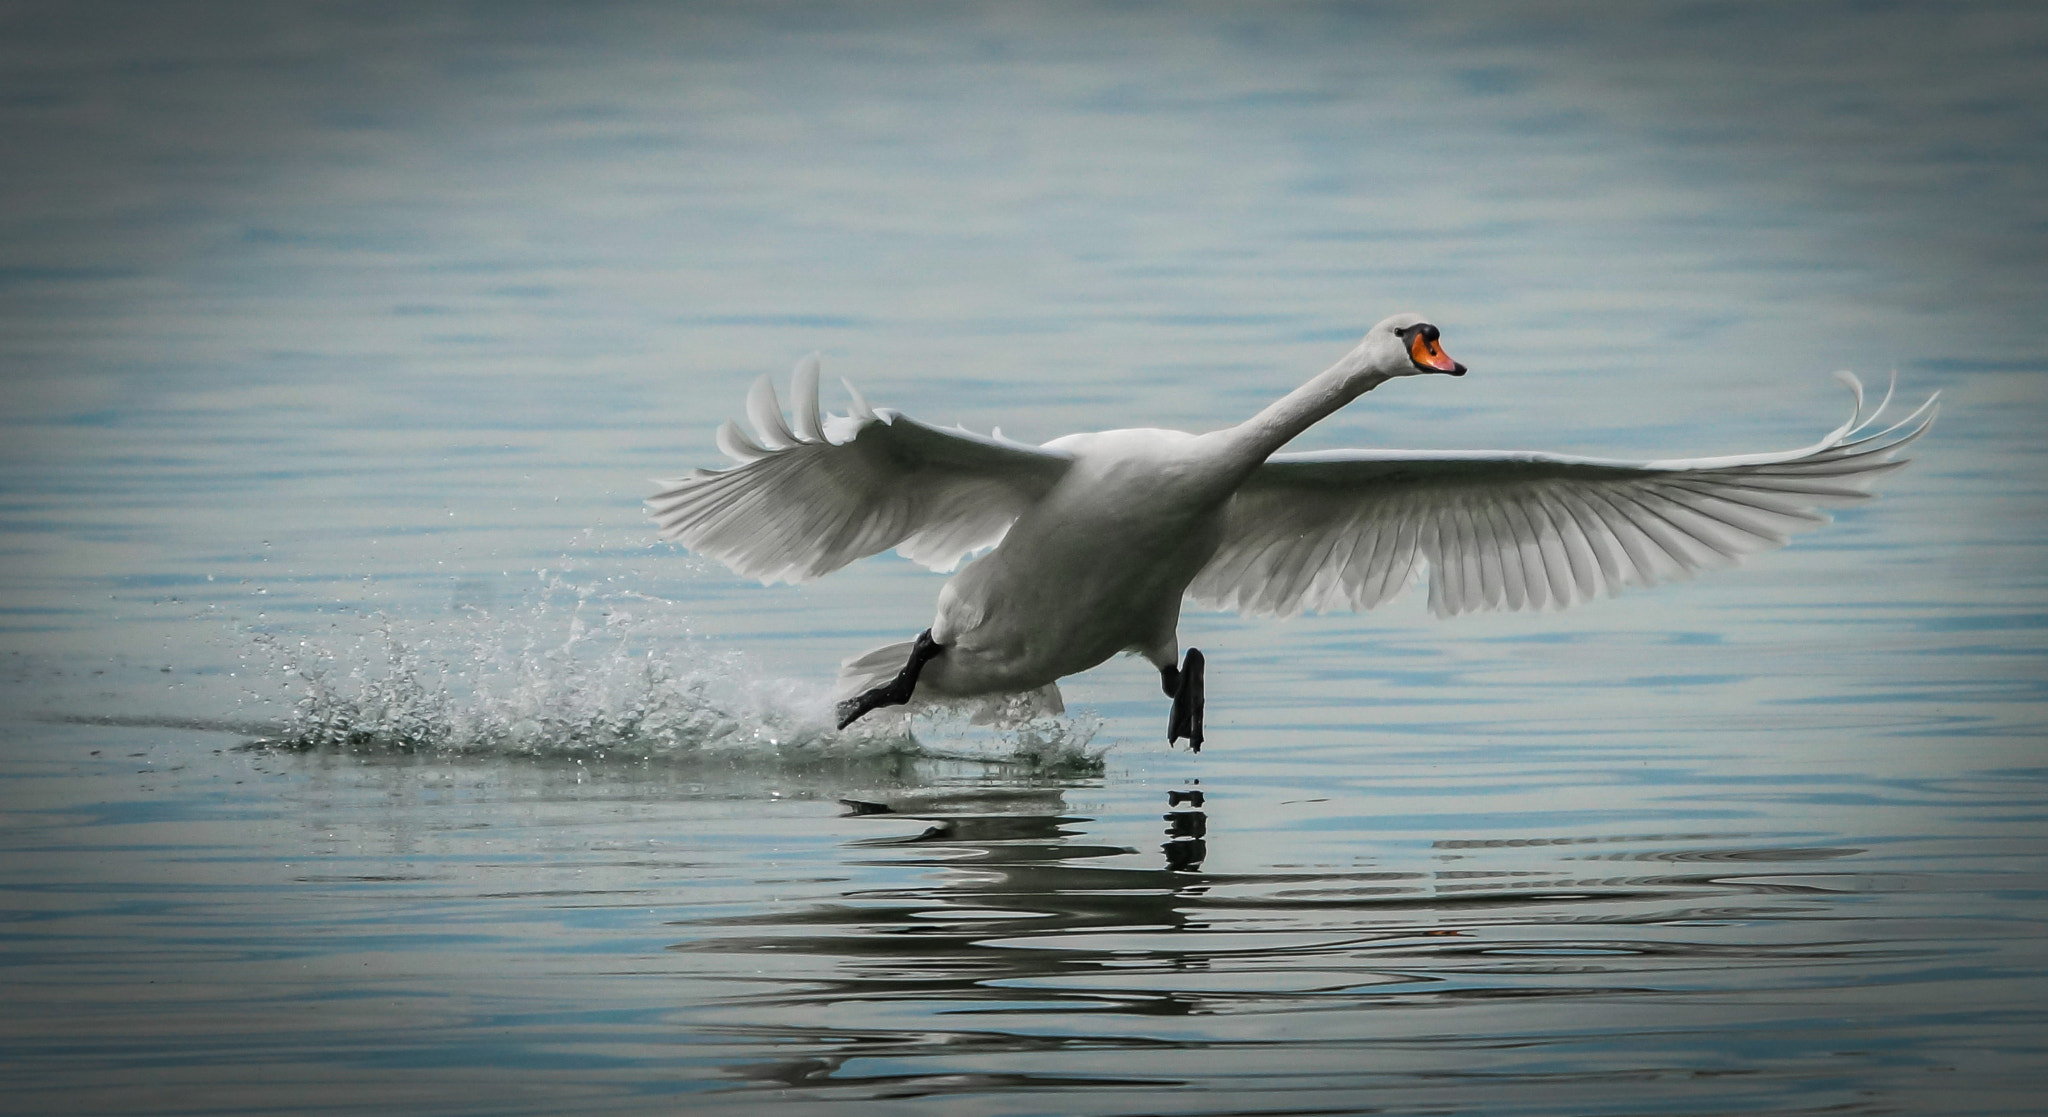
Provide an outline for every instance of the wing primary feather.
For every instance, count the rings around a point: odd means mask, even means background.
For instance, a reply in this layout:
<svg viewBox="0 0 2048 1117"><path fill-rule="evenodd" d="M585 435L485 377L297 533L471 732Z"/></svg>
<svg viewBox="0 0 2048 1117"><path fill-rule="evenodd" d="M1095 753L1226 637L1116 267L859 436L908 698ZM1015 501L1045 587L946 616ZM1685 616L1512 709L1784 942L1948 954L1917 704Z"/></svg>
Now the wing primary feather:
<svg viewBox="0 0 2048 1117"><path fill-rule="evenodd" d="M1354 529L1348 521L1323 531L1309 552L1304 574L1299 583L1299 611L1328 611L1326 601L1331 584L1341 575L1342 561L1337 556L1339 549L1354 538Z"/></svg>
<svg viewBox="0 0 2048 1117"><path fill-rule="evenodd" d="M1388 580L1379 601L1384 601L1399 593L1408 586L1417 575L1417 564L1422 560L1419 546L1413 545L1413 537L1407 535L1408 529L1404 527L1404 537L1410 538L1410 544L1404 549L1397 549L1387 570ZM1410 524L1414 531L1419 532L1421 527L1411 517Z"/></svg>
<svg viewBox="0 0 2048 1117"><path fill-rule="evenodd" d="M1304 577L1300 583L1300 611L1328 612L1330 606L1330 588L1334 581L1339 583L1344 560L1337 559L1338 549L1356 538L1353 526L1347 522L1323 532L1315 547L1310 551Z"/></svg>
<svg viewBox="0 0 2048 1117"><path fill-rule="evenodd" d="M1599 496L1615 510L1629 530L1617 533L1626 547L1631 537L1637 542L1637 548L1631 551L1631 558L1640 569L1647 573L1654 571L1656 578L1667 579L1688 577L1688 549L1659 524L1657 516L1631 499L1627 490L1601 491Z"/></svg>
<svg viewBox="0 0 2048 1117"><path fill-rule="evenodd" d="M823 443L827 441L824 431L819 394L819 379L821 368L821 355L813 352L797 363L792 375L792 413L797 437L804 442Z"/></svg>
<svg viewBox="0 0 2048 1117"><path fill-rule="evenodd" d="M1460 563L1463 586L1463 598L1459 604L1459 612L1473 611L1485 607L1486 583L1481 541L1476 518L1469 503L1460 503L1458 510L1457 525Z"/></svg>
<svg viewBox="0 0 2048 1117"><path fill-rule="evenodd" d="M1272 576L1281 556L1292 541L1284 537L1272 540L1249 555L1245 567L1247 573L1257 575L1257 587L1247 594L1241 592L1239 599L1242 607L1258 615L1264 615L1270 611L1265 604L1268 596L1267 591L1272 584Z"/></svg>
<svg viewBox="0 0 2048 1117"><path fill-rule="evenodd" d="M1690 508L1693 512L1774 547L1786 544L1790 538L1781 530L1767 521L1768 512L1761 512L1753 505L1737 498L1739 493L1686 484L1682 481L1675 481L1660 487L1660 494L1666 498Z"/></svg>
<svg viewBox="0 0 2048 1117"><path fill-rule="evenodd" d="M1620 490L1603 494L1609 497L1631 517L1631 521L1655 549L1652 562L1660 555L1671 577L1689 578L1703 556L1697 553L1686 535L1673 527L1661 513L1645 504L1635 492Z"/></svg>
<svg viewBox="0 0 2048 1117"><path fill-rule="evenodd" d="M747 413L760 444L770 451L785 450L797 444L795 436L788 426L783 414L770 377L764 374L751 387L746 400Z"/></svg>
<svg viewBox="0 0 2048 1117"><path fill-rule="evenodd" d="M1480 608L1485 599L1486 584L1478 530L1469 504L1460 501L1457 507L1457 525L1462 587L1463 592L1457 609L1460 613Z"/></svg>
<svg viewBox="0 0 2048 1117"><path fill-rule="evenodd" d="M1527 520L1533 536L1532 544L1539 556L1545 589L1544 607L1568 608L1586 595L1575 594L1575 576L1562 528L1555 523L1540 488L1530 492L1529 499L1518 503L1515 508Z"/></svg>
<svg viewBox="0 0 2048 1117"><path fill-rule="evenodd" d="M1679 477L1669 481L1668 485L1749 509L1768 517L1777 517L1805 523L1824 523L1826 517L1799 503L1774 495L1771 490L1753 489L1736 480L1726 480L1689 477Z"/></svg>
<svg viewBox="0 0 2048 1117"><path fill-rule="evenodd" d="M1646 517L1643 526L1661 535L1659 544L1689 575L1694 569L1715 564L1716 558L1733 559L1739 554L1725 549L1716 542L1702 535L1679 517L1652 504L1656 502L1682 512L1682 507L1652 491L1633 491L1616 494L1620 498L1643 510Z"/></svg>
<svg viewBox="0 0 2048 1117"><path fill-rule="evenodd" d="M1392 510L1383 506L1376 515L1369 516L1361 529L1360 541L1347 560L1346 583L1354 609L1367 609L1378 603L1371 594L1384 559L1391 557L1392 538L1398 531L1398 522L1392 518Z"/></svg>
<svg viewBox="0 0 2048 1117"><path fill-rule="evenodd" d="M1296 568L1292 560L1303 544L1303 538L1297 536L1286 541L1267 555L1262 584L1255 598L1260 612L1267 615L1278 615L1284 610L1284 594Z"/></svg>
<svg viewBox="0 0 2048 1117"><path fill-rule="evenodd" d="M1387 599L1384 589L1390 568L1397 560L1401 537L1404 531L1412 531L1404 508L1398 504L1388 504L1379 516L1374 535L1373 546L1360 577L1358 603L1360 608L1372 608Z"/></svg>
<svg viewBox="0 0 2048 1117"><path fill-rule="evenodd" d="M1509 519L1505 507L1512 500L1498 500L1484 503L1480 509L1490 523L1490 550L1495 553L1500 582L1500 598L1495 604L1509 611L1519 611L1528 606L1528 581L1524 570L1520 546L1523 535Z"/></svg>
<svg viewBox="0 0 2048 1117"><path fill-rule="evenodd" d="M1302 558L1310 540L1304 536L1292 539L1275 553L1258 598L1261 612L1269 615L1284 616L1289 612L1303 568Z"/></svg>
<svg viewBox="0 0 2048 1117"><path fill-rule="evenodd" d="M1831 433L1823 442L1823 446L1835 443L1850 435L1868 421L1864 417L1865 394L1862 382L1854 373L1847 370L1838 370L1833 376L1850 389L1853 399L1852 413L1848 421ZM1869 419L1874 419L1877 413L1873 412Z"/></svg>
<svg viewBox="0 0 2048 1117"><path fill-rule="evenodd" d="M1932 421L1940 398L1940 392L1934 392L1913 411L1884 430L1849 443L1845 447L1859 446L1885 437L1909 426L1916 427L1913 431L1891 445L1901 447L1923 434Z"/></svg>
<svg viewBox="0 0 2048 1117"><path fill-rule="evenodd" d="M852 417L863 422L876 420L878 416L861 393L849 379L842 378L841 383L850 397Z"/></svg>
<svg viewBox="0 0 2048 1117"><path fill-rule="evenodd" d="M1500 511L1516 544L1516 561L1522 601L1513 608L1545 609L1553 596L1560 596L1559 606L1570 604L1569 594L1555 595L1554 579L1549 569L1551 556L1544 551L1547 522L1542 520L1539 498L1532 492L1519 499L1501 501Z"/></svg>
<svg viewBox="0 0 2048 1117"><path fill-rule="evenodd" d="M1320 582L1312 587L1316 595L1315 609L1319 612L1332 612L1344 608L1358 608L1356 589L1351 572L1361 546L1371 547L1371 530L1357 519L1346 523L1327 556Z"/></svg>
<svg viewBox="0 0 2048 1117"><path fill-rule="evenodd" d="M1264 586L1259 596L1262 613L1283 617L1298 610L1299 592L1306 566L1306 558L1315 541L1314 537L1306 534L1291 539L1277 553L1267 572Z"/></svg>
<svg viewBox="0 0 2048 1117"><path fill-rule="evenodd" d="M1407 584L1407 577L1415 571L1415 557L1421 554L1421 518L1406 502L1402 502L1382 558L1375 548L1372 557L1374 581L1366 602L1378 605L1398 592Z"/></svg>
<svg viewBox="0 0 2048 1117"><path fill-rule="evenodd" d="M1444 550L1442 536L1443 516L1434 516L1424 520L1419 531L1419 541L1422 555L1429 565L1428 606L1433 615L1440 616L1452 615L1446 604L1451 576L1450 565L1443 557Z"/></svg>
<svg viewBox="0 0 2048 1117"><path fill-rule="evenodd" d="M1559 531L1577 587L1583 597L1589 599L1603 592L1610 593L1618 591L1623 583L1618 564L1609 552L1606 540L1596 543L1582 520L1583 516L1598 519L1591 511L1577 509L1575 499L1567 488L1544 489L1545 507Z"/></svg>
<svg viewBox="0 0 2048 1117"><path fill-rule="evenodd" d="M1701 544L1729 559L1735 559L1751 548L1743 545L1742 535L1773 542L1774 533L1756 533L1741 522L1713 509L1712 502L1695 499L1697 495L1676 486L1660 485L1645 491L1646 498L1662 502L1673 510L1665 515L1666 520ZM1736 538L1724 537L1732 531Z"/></svg>
<svg viewBox="0 0 2048 1117"><path fill-rule="evenodd" d="M1881 430L1870 433L1852 432L1856 436L1818 449L1808 454L1784 462L1759 464L1767 468L1771 466L1796 466L1812 462L1829 462L1896 451L1916 440L1928 429L1938 408L1939 393L1935 393L1909 414ZM1909 427L1913 428L1905 434L1898 433Z"/></svg>
<svg viewBox="0 0 2048 1117"><path fill-rule="evenodd" d="M1607 529L1605 535L1627 556L1629 569L1623 571L1623 580L1646 588L1657 584L1660 566L1650 548L1657 547L1656 540L1644 533L1631 514L1612 499L1608 493L1595 489L1585 491L1584 497L1599 523Z"/></svg>
<svg viewBox="0 0 2048 1117"><path fill-rule="evenodd" d="M1784 547L1791 537L1757 519L1739 504L1713 496L1704 496L1681 486L1657 486L1657 496L1684 510L1698 521L1698 527L1707 533L1717 549L1734 560L1765 547Z"/></svg>
<svg viewBox="0 0 2048 1117"><path fill-rule="evenodd" d="M1565 557L1565 564L1575 592L1574 601L1590 600L1619 586L1619 579L1608 577L1602 565L1602 557L1586 534L1578 516L1558 492L1547 488L1542 492L1544 512L1557 532L1557 538Z"/></svg>
<svg viewBox="0 0 2048 1117"><path fill-rule="evenodd" d="M1756 474L1743 478L1743 486L1749 490L1809 497L1818 500L1844 500L1853 502L1868 499L1870 495L1866 490L1849 483L1829 483L1823 474L1814 479L1801 474L1770 475ZM1904 462L1877 463L1867 468L1874 476L1904 466Z"/></svg>
<svg viewBox="0 0 2048 1117"><path fill-rule="evenodd" d="M1383 600L1375 595L1375 585L1383 582L1383 568L1392 562L1393 547L1401 523L1394 517L1395 509L1382 506L1378 515L1369 519L1370 526L1363 529L1364 554L1362 560L1356 547L1347 563L1347 575L1355 608L1369 608Z"/></svg>
<svg viewBox="0 0 2048 1117"><path fill-rule="evenodd" d="M1482 608L1497 608L1502 606L1506 598L1506 559L1504 541L1496 536L1497 524L1493 519L1487 495L1475 494L1471 504L1471 518L1480 562L1482 589Z"/></svg>
<svg viewBox="0 0 2048 1117"><path fill-rule="evenodd" d="M1449 509L1427 517L1429 549L1425 552L1429 567L1429 602L1432 613L1438 616L1454 616L1462 571L1458 568L1455 529Z"/></svg>
<svg viewBox="0 0 2048 1117"><path fill-rule="evenodd" d="M1868 422L1873 423L1888 410L1894 397L1897 385L1897 373L1895 368L1890 374L1885 393L1871 413Z"/></svg>
<svg viewBox="0 0 2048 1117"><path fill-rule="evenodd" d="M1460 502L1452 501L1440 519L1439 538L1445 545L1445 566L1450 575L1446 580L1445 604L1451 615L1457 615L1471 608L1470 599L1476 596L1479 589L1479 573L1468 512Z"/></svg>
<svg viewBox="0 0 2048 1117"><path fill-rule="evenodd" d="M770 451L754 442L729 418L720 425L715 434L715 442L722 453L742 464L748 463L767 457Z"/></svg>

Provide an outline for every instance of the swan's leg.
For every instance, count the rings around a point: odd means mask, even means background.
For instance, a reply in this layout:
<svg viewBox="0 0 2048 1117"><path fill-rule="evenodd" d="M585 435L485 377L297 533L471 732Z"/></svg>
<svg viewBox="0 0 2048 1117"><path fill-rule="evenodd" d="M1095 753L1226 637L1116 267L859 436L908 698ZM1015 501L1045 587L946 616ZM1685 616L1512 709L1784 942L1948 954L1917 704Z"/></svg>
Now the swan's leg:
<svg viewBox="0 0 2048 1117"><path fill-rule="evenodd" d="M1192 752L1199 752L1203 743L1205 659L1199 649L1189 648L1179 669L1168 666L1161 669L1163 688L1173 699L1169 720L1168 733L1169 745L1184 737L1188 740Z"/></svg>
<svg viewBox="0 0 2048 1117"><path fill-rule="evenodd" d="M917 637L906 665L894 679L841 702L837 706L838 728L843 730L861 717L877 708L907 703L912 695L924 664L944 651L944 647L935 642L928 628Z"/></svg>

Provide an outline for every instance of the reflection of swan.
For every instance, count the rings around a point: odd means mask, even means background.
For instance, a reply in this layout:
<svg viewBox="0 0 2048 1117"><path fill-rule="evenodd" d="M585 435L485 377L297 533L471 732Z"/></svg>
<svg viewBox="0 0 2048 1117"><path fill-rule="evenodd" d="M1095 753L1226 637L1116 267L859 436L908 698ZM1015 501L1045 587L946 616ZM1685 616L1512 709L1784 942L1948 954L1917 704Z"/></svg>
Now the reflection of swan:
<svg viewBox="0 0 2048 1117"><path fill-rule="evenodd" d="M1374 606L1428 568L1430 605L1441 616L1475 609L1560 607L1631 584L1646 586L1784 543L1787 530L1822 519L1815 507L1856 498L1932 420L1932 399L1895 426L1865 435L1884 405L1863 420L1860 384L1852 419L1813 447L1779 453L1635 463L1522 452L1349 451L1276 454L1288 441L1360 395L1396 376L1466 371L1440 348L1438 328L1408 313L1379 322L1345 358L1244 423L1202 435L1144 428L1071 435L1038 446L925 425L891 410L872 411L854 390L851 416L821 416L815 358L797 366L793 430L765 376L747 398L756 439L725 423L717 442L740 465L671 481L649 503L663 535L764 581L806 581L889 547L934 569L950 569L971 551L996 546L945 584L929 630L847 661L842 674L841 727L875 708L920 699L1028 694L1038 709L1060 708L1055 681L1129 649L1153 662L1173 703L1167 736L1202 744L1202 654L1194 648L1177 664L1181 598L1258 615Z"/></svg>

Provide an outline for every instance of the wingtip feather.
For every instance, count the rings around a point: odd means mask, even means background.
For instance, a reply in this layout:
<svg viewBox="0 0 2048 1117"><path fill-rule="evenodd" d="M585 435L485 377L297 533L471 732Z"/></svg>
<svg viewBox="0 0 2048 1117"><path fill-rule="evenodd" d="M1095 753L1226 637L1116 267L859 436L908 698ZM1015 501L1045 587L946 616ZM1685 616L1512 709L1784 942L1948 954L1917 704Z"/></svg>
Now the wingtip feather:
<svg viewBox="0 0 2048 1117"><path fill-rule="evenodd" d="M770 451L786 449L797 444L797 439L788 426L770 376L764 374L751 386L746 402L747 413L760 444Z"/></svg>
<svg viewBox="0 0 2048 1117"><path fill-rule="evenodd" d="M792 375L792 404L795 433L801 441L813 443L826 442L819 395L819 380L821 368L821 354L813 352L797 363Z"/></svg>
<svg viewBox="0 0 2048 1117"><path fill-rule="evenodd" d="M848 393L851 403L852 415L855 419L865 422L877 419L877 414L854 384L848 379L842 378L841 383Z"/></svg>
<svg viewBox="0 0 2048 1117"><path fill-rule="evenodd" d="M770 451L749 438L734 421L728 419L721 424L714 436L716 444L723 454L741 464L746 464L768 456Z"/></svg>

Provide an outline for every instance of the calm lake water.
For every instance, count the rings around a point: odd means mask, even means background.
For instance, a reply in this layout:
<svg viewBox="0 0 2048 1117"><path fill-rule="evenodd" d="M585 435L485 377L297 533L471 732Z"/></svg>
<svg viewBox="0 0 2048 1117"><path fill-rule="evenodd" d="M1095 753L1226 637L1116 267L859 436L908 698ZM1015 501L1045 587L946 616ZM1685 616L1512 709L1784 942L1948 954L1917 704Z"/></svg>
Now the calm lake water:
<svg viewBox="0 0 2048 1117"><path fill-rule="evenodd" d="M1211 6L299 6L179 4L8 8L0 38L0 1081L10 1113L754 1113L812 1100L872 1113L2036 1113L2048 1078L2048 314L2048 24L2032 6ZM646 481L718 461L711 434L756 378L815 352L880 406L1033 441L1105 426L1236 423L1402 308L1430 314L1470 377L1394 382L1309 433L1298 446L1515 447L1649 459L1811 443L1848 411L1834 368L1944 399L1940 422L1876 500L1739 569L1554 613L1430 618L1418 591L1375 613L1265 622L1190 611L1181 635L1210 656L1209 748L1169 750L1152 669L1123 659L1066 682L1068 717L1002 733L933 717L835 735L825 721L838 660L926 625L940 578L885 555L806 587L758 587L651 537Z"/></svg>

